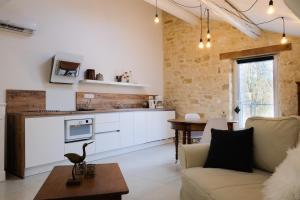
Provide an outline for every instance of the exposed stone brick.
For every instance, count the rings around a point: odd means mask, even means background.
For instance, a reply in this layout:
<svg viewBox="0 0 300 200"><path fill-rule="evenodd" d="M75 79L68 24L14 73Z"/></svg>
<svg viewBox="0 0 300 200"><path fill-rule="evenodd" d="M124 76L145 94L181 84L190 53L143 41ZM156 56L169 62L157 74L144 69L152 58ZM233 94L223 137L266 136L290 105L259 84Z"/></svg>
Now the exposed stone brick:
<svg viewBox="0 0 300 200"><path fill-rule="evenodd" d="M189 112L200 113L201 118L219 117L224 111L229 118L233 112L234 105L233 94L233 71L235 63L231 60L219 60L220 53L280 44L281 34L267 32L263 32L261 37L255 41L227 23L216 21L212 21L211 25L212 45L211 49L199 49L198 45L200 30L199 26L194 27L171 15L163 12L164 29L163 27L164 41L164 93L166 104L176 108L177 113L180 117ZM295 81L300 81L300 38L287 36L293 46L293 50L284 52L277 55L278 71L278 84L280 108L282 115L293 115L297 114L297 89Z"/></svg>

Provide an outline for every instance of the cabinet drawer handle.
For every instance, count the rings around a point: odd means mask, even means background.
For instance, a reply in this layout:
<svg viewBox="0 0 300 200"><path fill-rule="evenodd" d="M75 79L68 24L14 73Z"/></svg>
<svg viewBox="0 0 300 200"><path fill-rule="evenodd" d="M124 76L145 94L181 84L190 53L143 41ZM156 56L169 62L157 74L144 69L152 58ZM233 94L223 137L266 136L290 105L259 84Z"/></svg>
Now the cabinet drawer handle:
<svg viewBox="0 0 300 200"><path fill-rule="evenodd" d="M94 134L102 134L109 133L120 132L120 130L112 130L112 131L98 132Z"/></svg>

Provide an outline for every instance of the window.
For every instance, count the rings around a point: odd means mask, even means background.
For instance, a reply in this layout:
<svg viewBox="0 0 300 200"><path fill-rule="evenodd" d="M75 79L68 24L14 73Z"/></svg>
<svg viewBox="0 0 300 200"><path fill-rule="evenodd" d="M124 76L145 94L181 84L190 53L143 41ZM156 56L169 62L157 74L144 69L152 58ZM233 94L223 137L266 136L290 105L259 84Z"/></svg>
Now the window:
<svg viewBox="0 0 300 200"><path fill-rule="evenodd" d="M241 59L237 60L237 92L236 97L237 103L237 110L241 110L238 114L239 122L240 127L244 127L247 118L254 116L269 117L273 117L277 115L277 100L276 96L277 92L276 75L276 68L273 56L268 56L266 57L262 57L245 59Z"/></svg>

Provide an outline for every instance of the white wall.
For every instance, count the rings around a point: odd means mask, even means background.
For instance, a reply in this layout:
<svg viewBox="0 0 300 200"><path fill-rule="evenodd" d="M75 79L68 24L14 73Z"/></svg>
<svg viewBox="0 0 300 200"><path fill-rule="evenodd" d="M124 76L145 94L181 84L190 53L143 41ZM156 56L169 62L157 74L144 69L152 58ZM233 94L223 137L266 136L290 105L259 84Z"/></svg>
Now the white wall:
<svg viewBox="0 0 300 200"><path fill-rule="evenodd" d="M154 25L153 20L155 8L141 0L8 0L0 6L0 19L17 20L36 23L39 30L31 37L9 32L0 31L0 102L5 100L5 89L34 89L47 91L47 109L75 109L75 91L111 92L116 93L140 93L163 94L163 67L162 24ZM83 55L85 60L82 68L95 68L97 72L104 74L105 80L113 80L114 76L128 70L133 70L134 81L141 83L149 84L151 88L143 89L117 88L112 86L74 85L60 85L48 83L50 74L51 58L58 52L63 52Z"/></svg>

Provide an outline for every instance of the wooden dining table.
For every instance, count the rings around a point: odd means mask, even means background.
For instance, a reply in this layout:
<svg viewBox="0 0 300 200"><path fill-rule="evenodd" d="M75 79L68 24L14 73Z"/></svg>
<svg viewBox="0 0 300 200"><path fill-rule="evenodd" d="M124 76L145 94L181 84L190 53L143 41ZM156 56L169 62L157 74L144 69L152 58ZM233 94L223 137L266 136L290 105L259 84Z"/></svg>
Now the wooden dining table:
<svg viewBox="0 0 300 200"><path fill-rule="evenodd" d="M182 143L185 144L192 144L192 131L204 131L207 121L201 121L203 120L197 121L188 121L183 118L179 118L175 119L171 119L167 121L171 123L171 128L175 130L175 157L176 161L178 160L178 156L179 136L179 132L182 131ZM228 130L232 131L234 128L234 124L238 122L236 121L227 121Z"/></svg>

